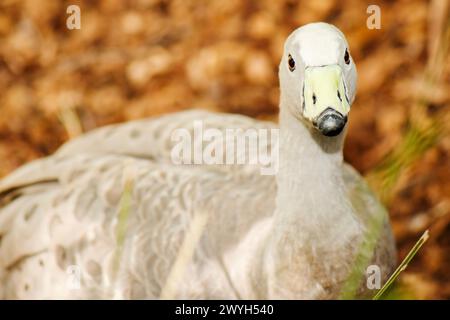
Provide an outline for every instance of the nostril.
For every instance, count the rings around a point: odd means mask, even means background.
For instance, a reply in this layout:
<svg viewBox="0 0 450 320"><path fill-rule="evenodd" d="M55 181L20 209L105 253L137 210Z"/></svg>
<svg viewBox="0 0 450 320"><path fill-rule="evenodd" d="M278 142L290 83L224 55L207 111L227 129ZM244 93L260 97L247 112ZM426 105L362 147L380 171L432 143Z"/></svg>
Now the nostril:
<svg viewBox="0 0 450 320"><path fill-rule="evenodd" d="M337 91L337 95L339 100L342 102L342 99L339 91Z"/></svg>
<svg viewBox="0 0 450 320"><path fill-rule="evenodd" d="M313 104L316 104L316 99L317 101L316 96L313 92L312 98L313 102Z"/></svg>

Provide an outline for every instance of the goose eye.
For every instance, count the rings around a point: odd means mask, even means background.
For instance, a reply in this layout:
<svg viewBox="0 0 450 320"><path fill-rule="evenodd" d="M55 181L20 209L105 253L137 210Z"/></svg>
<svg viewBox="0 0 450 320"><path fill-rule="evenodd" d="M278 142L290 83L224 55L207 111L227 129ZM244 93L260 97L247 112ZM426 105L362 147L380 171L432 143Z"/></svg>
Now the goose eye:
<svg viewBox="0 0 450 320"><path fill-rule="evenodd" d="M344 60L347 65L350 64L350 57L347 49L346 49L344 57Z"/></svg>
<svg viewBox="0 0 450 320"><path fill-rule="evenodd" d="M288 58L288 63L289 69L291 72L295 70L295 62L291 55L289 53Z"/></svg>

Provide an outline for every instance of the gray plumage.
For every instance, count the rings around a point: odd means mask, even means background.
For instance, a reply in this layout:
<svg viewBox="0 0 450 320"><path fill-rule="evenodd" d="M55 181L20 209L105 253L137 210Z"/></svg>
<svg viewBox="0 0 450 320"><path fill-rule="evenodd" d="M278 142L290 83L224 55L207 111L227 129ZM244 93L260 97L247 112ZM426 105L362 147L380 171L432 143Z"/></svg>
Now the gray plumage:
<svg viewBox="0 0 450 320"><path fill-rule="evenodd" d="M173 143L170 136L177 127L192 130L193 120L202 120L204 126L224 130L228 128L277 128L274 124L236 115L217 114L204 111L189 111L97 129L67 143L52 156L31 162L0 181L0 296L4 298L156 298L265 298L337 298L352 268L372 217L386 213L358 173L342 162L343 134L331 138L322 136L303 121L290 113L293 101L286 93L285 56L280 65L282 94L280 109L280 168L277 177L260 175L259 165L174 165L171 158ZM384 216L383 229L374 252L366 252L369 261L380 266L384 280L391 271L395 260L395 249L388 220ZM191 256L181 263L180 250L190 229L202 216L206 217ZM128 185L130 189L129 207L125 222L123 245L116 233ZM336 30L321 25L326 36L336 36ZM362 296L368 291L362 278L358 294ZM166 289L171 276L176 288ZM70 286L80 279L80 289ZM177 275L174 264L180 268Z"/></svg>

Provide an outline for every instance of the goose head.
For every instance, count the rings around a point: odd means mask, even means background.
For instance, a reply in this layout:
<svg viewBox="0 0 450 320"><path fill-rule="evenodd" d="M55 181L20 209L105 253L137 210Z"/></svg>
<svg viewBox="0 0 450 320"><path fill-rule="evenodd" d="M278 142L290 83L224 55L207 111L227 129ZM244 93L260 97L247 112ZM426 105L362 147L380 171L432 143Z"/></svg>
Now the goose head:
<svg viewBox="0 0 450 320"><path fill-rule="evenodd" d="M288 37L285 43L283 56L279 68L280 85L281 91L282 106L288 107L290 113L310 128L319 132L325 136L336 136L342 133L346 126L348 113L355 96L357 72L349 50L348 44L342 32L332 25L325 23L311 23L297 29Z"/></svg>

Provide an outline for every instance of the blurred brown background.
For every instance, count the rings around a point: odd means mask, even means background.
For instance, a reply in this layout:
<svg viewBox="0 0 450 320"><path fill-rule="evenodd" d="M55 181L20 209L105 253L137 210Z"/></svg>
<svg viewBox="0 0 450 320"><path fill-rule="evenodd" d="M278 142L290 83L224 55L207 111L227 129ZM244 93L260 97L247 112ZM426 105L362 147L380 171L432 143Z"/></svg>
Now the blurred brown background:
<svg viewBox="0 0 450 320"><path fill-rule="evenodd" d="M407 288L408 297L450 299L450 119L449 115L450 61L448 52L449 38L449 0L373 1L350 0L346 1L328 0L315 1L269 0L240 1L236 0L141 0L69 1L1 0L0 9L0 178L27 161L50 154L69 138L99 126L195 107L219 111L240 113L263 119L276 120L279 96L277 70L285 37L298 26L313 21L325 21L335 24L346 34L359 74L357 99L352 108L350 126L345 152L346 160L367 176L389 208L399 249L399 258L403 258L425 229L430 229L431 238L400 278L401 287ZM81 7L81 30L68 30L66 26L66 7L75 3ZM381 11L381 30L369 30L366 26L368 4L380 5Z"/></svg>

